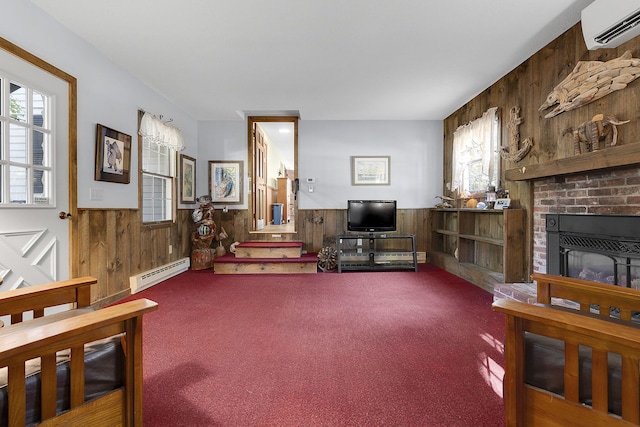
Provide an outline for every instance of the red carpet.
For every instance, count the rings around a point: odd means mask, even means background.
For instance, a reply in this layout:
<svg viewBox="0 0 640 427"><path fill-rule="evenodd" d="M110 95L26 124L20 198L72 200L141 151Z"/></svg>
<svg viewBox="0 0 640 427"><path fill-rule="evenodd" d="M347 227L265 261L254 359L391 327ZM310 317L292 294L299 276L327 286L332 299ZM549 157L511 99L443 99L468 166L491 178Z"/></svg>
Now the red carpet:
<svg viewBox="0 0 640 427"><path fill-rule="evenodd" d="M504 426L504 411L501 381L504 363L501 344L504 333L504 318L490 310L492 295L444 271L428 265L420 265L420 272L322 273L315 275L216 275L209 271L188 271L129 298L145 297L159 302L159 310L144 317L144 412L146 426Z"/></svg>

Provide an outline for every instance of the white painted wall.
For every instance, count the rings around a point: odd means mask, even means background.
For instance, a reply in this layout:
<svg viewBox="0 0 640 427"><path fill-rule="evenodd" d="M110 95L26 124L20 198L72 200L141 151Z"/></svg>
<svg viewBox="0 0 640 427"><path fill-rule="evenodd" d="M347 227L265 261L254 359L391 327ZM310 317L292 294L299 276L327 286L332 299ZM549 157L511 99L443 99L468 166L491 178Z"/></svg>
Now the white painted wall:
<svg viewBox="0 0 640 427"><path fill-rule="evenodd" d="M243 184L244 190L242 204L228 205L229 209L248 209L248 172L247 168L248 156L247 123L239 119L232 121L199 121L198 131L197 178L196 191L197 195L209 194L209 167L208 162L214 160L226 160L243 161ZM217 208L222 208L224 205L213 205Z"/></svg>
<svg viewBox="0 0 640 427"><path fill-rule="evenodd" d="M141 109L175 119L173 123L183 131L187 148L183 153L196 157L197 149L197 122L182 110L100 54L91 46L65 28L29 1L21 0L2 0L3 19L0 28L0 36L41 58L76 78L78 82L78 147L77 151L78 165L78 208L138 208L138 175L137 110ZM96 129L98 123L132 136L131 184L110 183L94 180ZM93 201L89 199L91 188L102 190L103 200Z"/></svg>
<svg viewBox="0 0 640 427"><path fill-rule="evenodd" d="M443 175L443 126L441 121L307 121L301 120L299 124L298 175L300 179L299 209L316 209L323 208L346 209L346 202L350 199L386 199L397 200L399 209L433 207L435 196L441 194ZM390 156L390 186L351 186L351 156ZM308 177L315 178L314 191L309 193L306 181Z"/></svg>
<svg viewBox="0 0 640 427"><path fill-rule="evenodd" d="M300 209L346 209L346 200L351 199L396 199L400 209L432 207L437 201L433 198L441 193L443 178L443 149L442 145L443 124L438 121L310 121L300 120L298 132L298 173L301 183L301 190L298 195ZM199 123L198 173L197 194L205 194L208 190L208 169L206 165L209 160L244 160L245 196L248 190L247 147L246 123L239 121L208 121ZM351 155L364 156L391 156L391 184L387 186L351 186ZM309 176L315 179L314 192L310 194L306 180ZM241 205L228 206L231 209L244 209L248 207L246 197Z"/></svg>

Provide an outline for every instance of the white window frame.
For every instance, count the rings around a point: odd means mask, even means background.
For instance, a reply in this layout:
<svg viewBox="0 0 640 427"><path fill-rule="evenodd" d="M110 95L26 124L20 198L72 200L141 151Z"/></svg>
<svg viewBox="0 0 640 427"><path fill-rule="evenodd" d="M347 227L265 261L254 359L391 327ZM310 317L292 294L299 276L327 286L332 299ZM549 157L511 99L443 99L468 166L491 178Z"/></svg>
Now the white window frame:
<svg viewBox="0 0 640 427"><path fill-rule="evenodd" d="M22 208L28 207L41 208L49 208L56 205L55 178L55 97L43 90L21 82L16 78L4 72L0 77L0 106L0 151L0 208L9 208L13 207ZM12 117L11 104L11 84L15 84L25 89L24 112L25 120ZM11 145L15 137L11 127L24 129L25 141L19 143L26 148L24 161L17 161L10 156ZM12 201L12 188L15 184L15 180L11 173L11 167L25 168L24 186L25 200ZM38 132L43 137L42 152L42 164L34 164L34 132ZM40 197L34 193L34 177L36 171L42 172L43 188ZM39 108L43 111L42 117L43 121L42 125L35 125L34 120L34 114ZM40 95L44 98L41 106L34 106L34 92Z"/></svg>
<svg viewBox="0 0 640 427"><path fill-rule="evenodd" d="M176 202L175 192L176 182L176 150L170 147L161 145L141 137L141 198L142 220L143 224L152 224L173 222L175 218ZM154 184L149 185L150 181Z"/></svg>

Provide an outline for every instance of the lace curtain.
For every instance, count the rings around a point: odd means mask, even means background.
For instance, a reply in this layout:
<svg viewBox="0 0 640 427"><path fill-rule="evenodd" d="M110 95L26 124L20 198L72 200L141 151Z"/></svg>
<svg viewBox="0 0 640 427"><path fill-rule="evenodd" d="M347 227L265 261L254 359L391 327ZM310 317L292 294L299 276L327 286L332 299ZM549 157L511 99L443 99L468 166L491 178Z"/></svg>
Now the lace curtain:
<svg viewBox="0 0 640 427"><path fill-rule="evenodd" d="M181 151L185 148L182 133L178 128L168 125L160 119L149 113L145 112L141 120L139 133L146 141L154 143L161 146L165 146L173 149L177 151Z"/></svg>
<svg viewBox="0 0 640 427"><path fill-rule="evenodd" d="M468 124L458 127L454 133L452 160L452 189L460 196L468 196L480 193L484 193L489 185L494 185L498 188L500 160L499 152L500 142L500 126L497 106L488 110L479 118Z"/></svg>

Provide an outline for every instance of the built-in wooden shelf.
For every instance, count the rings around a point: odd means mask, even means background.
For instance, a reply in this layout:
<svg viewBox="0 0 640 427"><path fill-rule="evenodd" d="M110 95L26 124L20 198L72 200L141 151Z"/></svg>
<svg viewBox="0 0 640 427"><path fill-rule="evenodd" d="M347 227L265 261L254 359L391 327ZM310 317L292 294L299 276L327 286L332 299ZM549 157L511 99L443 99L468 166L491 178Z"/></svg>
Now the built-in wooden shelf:
<svg viewBox="0 0 640 427"><path fill-rule="evenodd" d="M466 279L492 293L494 284L505 282L511 283L524 281L525 262L524 257L524 232L525 220L524 211L520 209L495 210L491 209L430 209L431 240L428 254L430 263Z"/></svg>
<svg viewBox="0 0 640 427"><path fill-rule="evenodd" d="M640 163L640 143L631 143L571 157L554 160L539 164L535 164L507 170L505 172L505 179L513 181L521 181L560 175L583 172L614 167L618 167Z"/></svg>

